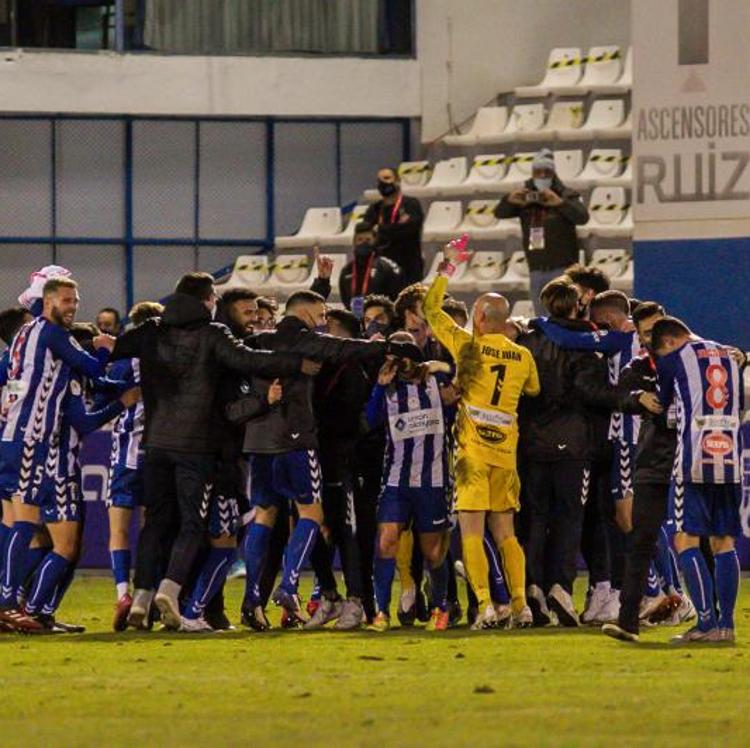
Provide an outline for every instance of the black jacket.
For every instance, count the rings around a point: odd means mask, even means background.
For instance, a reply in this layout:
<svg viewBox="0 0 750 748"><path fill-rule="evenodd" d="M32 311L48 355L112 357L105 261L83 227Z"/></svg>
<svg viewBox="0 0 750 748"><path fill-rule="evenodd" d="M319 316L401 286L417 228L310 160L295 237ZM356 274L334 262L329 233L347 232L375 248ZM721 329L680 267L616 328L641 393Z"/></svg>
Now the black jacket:
<svg viewBox="0 0 750 748"><path fill-rule="evenodd" d="M300 371L301 357L293 353L273 354L267 351L251 350L240 343L223 324L212 323L209 311L199 300L183 294L174 294L168 301L161 319L148 321L118 338L111 359L134 358L140 359L141 381L145 413L144 446L188 453L216 453L219 448L217 434L220 430L221 418L216 405L217 388L224 369L267 377L290 376Z"/></svg>
<svg viewBox="0 0 750 748"><path fill-rule="evenodd" d="M676 429L668 426L666 414L653 415L639 404L637 395L641 392L655 392L657 388L657 378L655 369L649 356L643 355L633 359L621 372L618 388L622 390L624 395L623 408L624 412L642 415L642 420L636 450L634 482L668 484L673 470L677 438Z"/></svg>
<svg viewBox="0 0 750 748"><path fill-rule="evenodd" d="M565 460L588 461L595 456L595 437L591 420L591 408L619 409L620 401L617 390L608 384L606 372L596 354L560 348L545 336L532 322L530 332L519 337L518 343L531 351L537 366L541 387L540 396L533 398L522 398L519 411L520 451L526 460L545 462ZM553 319L556 324L572 330L591 331L589 323L577 320Z"/></svg>
<svg viewBox="0 0 750 748"><path fill-rule="evenodd" d="M377 227L377 247L381 256L391 259L401 267L407 267L418 258L421 262L421 235L424 216L419 199L403 195L399 210L394 212L394 205L385 205L381 199L369 206L362 220Z"/></svg>
<svg viewBox="0 0 750 748"><path fill-rule="evenodd" d="M339 289L342 302L349 310L352 296L372 294L385 295L394 301L403 286L401 269L396 263L385 257L376 257L372 264L369 281L365 282L368 262L368 258L356 258L347 263L342 270L339 280ZM352 295L352 282L355 271L356 262L356 287Z"/></svg>
<svg viewBox="0 0 750 748"><path fill-rule="evenodd" d="M530 270L546 270L563 269L579 261L579 243L575 226L588 222L589 214L578 193L565 187L556 176L550 189L562 198L563 202L559 207L547 207L536 205L519 206L508 202L509 195L504 196L495 210L496 217L503 219L516 217L520 219L523 237L523 244ZM545 241L543 250L529 250L530 227L539 223L543 224ZM527 180L524 186L531 190L535 189L533 180Z"/></svg>
<svg viewBox="0 0 750 748"><path fill-rule="evenodd" d="M243 448L244 452L277 454L297 450L310 450L318 448L316 421L313 409L313 397L314 379L300 374L282 378L283 397L281 402L247 424ZM290 315L282 320L275 331L261 333L253 339L256 346L274 351L293 351L307 358L339 365L348 361L381 362L390 344L380 341L368 341L339 338L314 332L308 329L304 323ZM242 398L227 408L227 415L235 424L243 421L242 410L244 406ZM253 386L257 392L262 392L268 383L254 378ZM257 415L255 408L251 407L252 415Z"/></svg>

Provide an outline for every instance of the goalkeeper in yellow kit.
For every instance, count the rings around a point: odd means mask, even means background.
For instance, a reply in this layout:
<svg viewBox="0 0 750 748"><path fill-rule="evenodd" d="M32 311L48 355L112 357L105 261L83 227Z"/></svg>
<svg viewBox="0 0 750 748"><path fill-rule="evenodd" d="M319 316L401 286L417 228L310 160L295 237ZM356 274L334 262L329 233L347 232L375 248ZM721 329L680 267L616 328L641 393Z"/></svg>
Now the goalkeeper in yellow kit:
<svg viewBox="0 0 750 748"><path fill-rule="evenodd" d="M512 342L504 335L509 318L509 304L502 295L485 293L475 303L473 317L473 334L458 325L441 309L449 277L455 268L454 261L465 261L466 255L448 244L446 255L424 301L424 315L434 335L454 357L461 394L456 425L457 452L455 468L456 502L462 539L464 565L471 585L479 601L479 615L473 628L492 628L496 623L495 611L491 601L488 583L488 563L482 546L486 522L501 556L512 605L512 626L531 626L532 617L525 598L525 556L514 532L514 515L519 509L520 482L517 471L516 456L518 438L517 405L522 394L533 396L539 394L540 386L535 362L527 349Z"/></svg>

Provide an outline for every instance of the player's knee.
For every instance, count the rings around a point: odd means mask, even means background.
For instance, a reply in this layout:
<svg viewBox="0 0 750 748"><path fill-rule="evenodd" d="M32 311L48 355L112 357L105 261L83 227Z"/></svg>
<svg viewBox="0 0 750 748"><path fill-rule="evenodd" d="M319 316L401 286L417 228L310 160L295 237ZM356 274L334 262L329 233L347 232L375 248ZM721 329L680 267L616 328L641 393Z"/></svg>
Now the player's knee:
<svg viewBox="0 0 750 748"><path fill-rule="evenodd" d="M54 545L54 552L68 561L71 562L77 559L79 551L79 544L78 539L76 536L57 538Z"/></svg>
<svg viewBox="0 0 750 748"><path fill-rule="evenodd" d="M735 546L735 542L733 536L714 536L710 538L710 544L712 552L715 555L733 550Z"/></svg>
<svg viewBox="0 0 750 748"><path fill-rule="evenodd" d="M395 558L398 550L398 532L390 529L391 528L381 528L378 539L378 551L381 558Z"/></svg>

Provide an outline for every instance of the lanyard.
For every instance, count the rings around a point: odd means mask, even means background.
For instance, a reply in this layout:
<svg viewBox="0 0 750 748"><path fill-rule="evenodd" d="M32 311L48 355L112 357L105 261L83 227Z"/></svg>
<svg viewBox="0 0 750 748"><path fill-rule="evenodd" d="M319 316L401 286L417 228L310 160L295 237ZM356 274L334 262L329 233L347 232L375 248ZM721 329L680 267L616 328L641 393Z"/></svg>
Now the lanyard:
<svg viewBox="0 0 750 748"><path fill-rule="evenodd" d="M396 222L396 216L397 216L402 203L403 198L403 194L399 194L399 196L391 211L390 222L392 224ZM383 217L384 209L385 208L381 207L379 223L383 223Z"/></svg>
<svg viewBox="0 0 750 748"><path fill-rule="evenodd" d="M357 268L358 264L356 258L352 266L351 293L352 298L356 296L366 296L368 291L371 272L375 258L375 254L373 251L368 259L362 284L362 288L360 293L357 293Z"/></svg>

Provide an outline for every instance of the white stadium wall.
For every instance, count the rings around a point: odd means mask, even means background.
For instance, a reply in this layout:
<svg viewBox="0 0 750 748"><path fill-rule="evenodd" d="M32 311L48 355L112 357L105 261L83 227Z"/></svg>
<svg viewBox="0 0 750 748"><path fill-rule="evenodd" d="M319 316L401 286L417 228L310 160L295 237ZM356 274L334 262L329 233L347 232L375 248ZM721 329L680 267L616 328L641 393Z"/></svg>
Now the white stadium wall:
<svg viewBox="0 0 750 748"><path fill-rule="evenodd" d="M509 91L518 86L535 84L542 79L550 49L556 47L580 47L583 51L594 45L617 44L624 48L631 44L630 0L467 0L417 0L417 47L422 79L422 138L425 143L432 141L448 131L450 127L471 117L478 108L500 92Z"/></svg>

